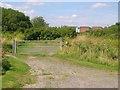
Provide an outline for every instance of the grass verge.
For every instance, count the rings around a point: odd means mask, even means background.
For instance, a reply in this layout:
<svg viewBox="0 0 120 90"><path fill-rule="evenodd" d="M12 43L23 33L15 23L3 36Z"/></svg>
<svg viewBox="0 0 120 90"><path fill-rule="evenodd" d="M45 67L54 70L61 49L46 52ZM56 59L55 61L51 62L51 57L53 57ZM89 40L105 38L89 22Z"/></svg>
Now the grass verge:
<svg viewBox="0 0 120 90"><path fill-rule="evenodd" d="M117 66L103 65L98 63L85 61L86 60L80 60L80 58L75 56L72 56L71 54L71 56L59 54L56 54L52 56L58 58L57 61L58 59L62 61L67 61L77 65L82 66L93 68L104 70L117 71L118 71L118 66Z"/></svg>
<svg viewBox="0 0 120 90"><path fill-rule="evenodd" d="M2 78L2 88L19 88L25 85L26 84L34 83L34 81L35 77L30 75L29 71L30 69L30 67L28 65L21 61L17 59L12 58L8 58L9 63L10 61L11 66L12 66L10 70L6 72L6 74L0 77L1 80Z"/></svg>

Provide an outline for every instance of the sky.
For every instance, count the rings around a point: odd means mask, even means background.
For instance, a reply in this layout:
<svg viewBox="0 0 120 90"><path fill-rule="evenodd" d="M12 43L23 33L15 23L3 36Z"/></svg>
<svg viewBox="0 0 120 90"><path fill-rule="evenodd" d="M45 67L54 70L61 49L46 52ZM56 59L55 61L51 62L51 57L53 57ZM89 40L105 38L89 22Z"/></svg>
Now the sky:
<svg viewBox="0 0 120 90"><path fill-rule="evenodd" d="M118 2L31 2L30 1L28 2L0 2L0 7L9 8L10 8L21 11L21 12L26 13L24 14L30 17L30 19L31 19L38 16L42 16L45 20L51 26L61 26L65 25L74 26L109 26L118 22Z"/></svg>

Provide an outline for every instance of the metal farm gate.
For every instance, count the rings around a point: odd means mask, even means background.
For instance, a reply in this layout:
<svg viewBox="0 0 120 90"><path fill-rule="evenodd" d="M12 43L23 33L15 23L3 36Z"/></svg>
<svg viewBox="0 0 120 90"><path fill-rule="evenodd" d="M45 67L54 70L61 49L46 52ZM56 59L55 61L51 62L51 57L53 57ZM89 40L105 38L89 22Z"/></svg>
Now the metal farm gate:
<svg viewBox="0 0 120 90"><path fill-rule="evenodd" d="M60 40L24 40L18 41L14 40L14 53L23 54L50 54L50 55L55 53L61 49L62 49L62 41Z"/></svg>

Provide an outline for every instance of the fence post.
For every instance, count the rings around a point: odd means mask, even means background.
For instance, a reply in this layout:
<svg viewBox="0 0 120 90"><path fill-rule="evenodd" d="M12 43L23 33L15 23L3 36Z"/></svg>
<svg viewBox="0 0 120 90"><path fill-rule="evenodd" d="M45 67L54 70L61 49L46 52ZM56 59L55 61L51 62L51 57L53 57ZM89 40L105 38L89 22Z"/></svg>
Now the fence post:
<svg viewBox="0 0 120 90"><path fill-rule="evenodd" d="M14 53L16 53L16 40L14 40Z"/></svg>
<svg viewBox="0 0 120 90"><path fill-rule="evenodd" d="M61 39L60 44L60 50L62 50L63 41Z"/></svg>

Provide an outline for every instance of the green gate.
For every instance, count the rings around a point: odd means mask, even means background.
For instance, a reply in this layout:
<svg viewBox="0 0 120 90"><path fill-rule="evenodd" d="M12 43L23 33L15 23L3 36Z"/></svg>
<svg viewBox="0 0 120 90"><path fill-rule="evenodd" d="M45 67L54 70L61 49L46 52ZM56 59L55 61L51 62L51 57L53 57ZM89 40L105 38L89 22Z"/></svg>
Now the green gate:
<svg viewBox="0 0 120 90"><path fill-rule="evenodd" d="M62 41L60 40L27 40L15 41L14 39L14 53L23 54L53 54L60 50L61 48L62 50Z"/></svg>

